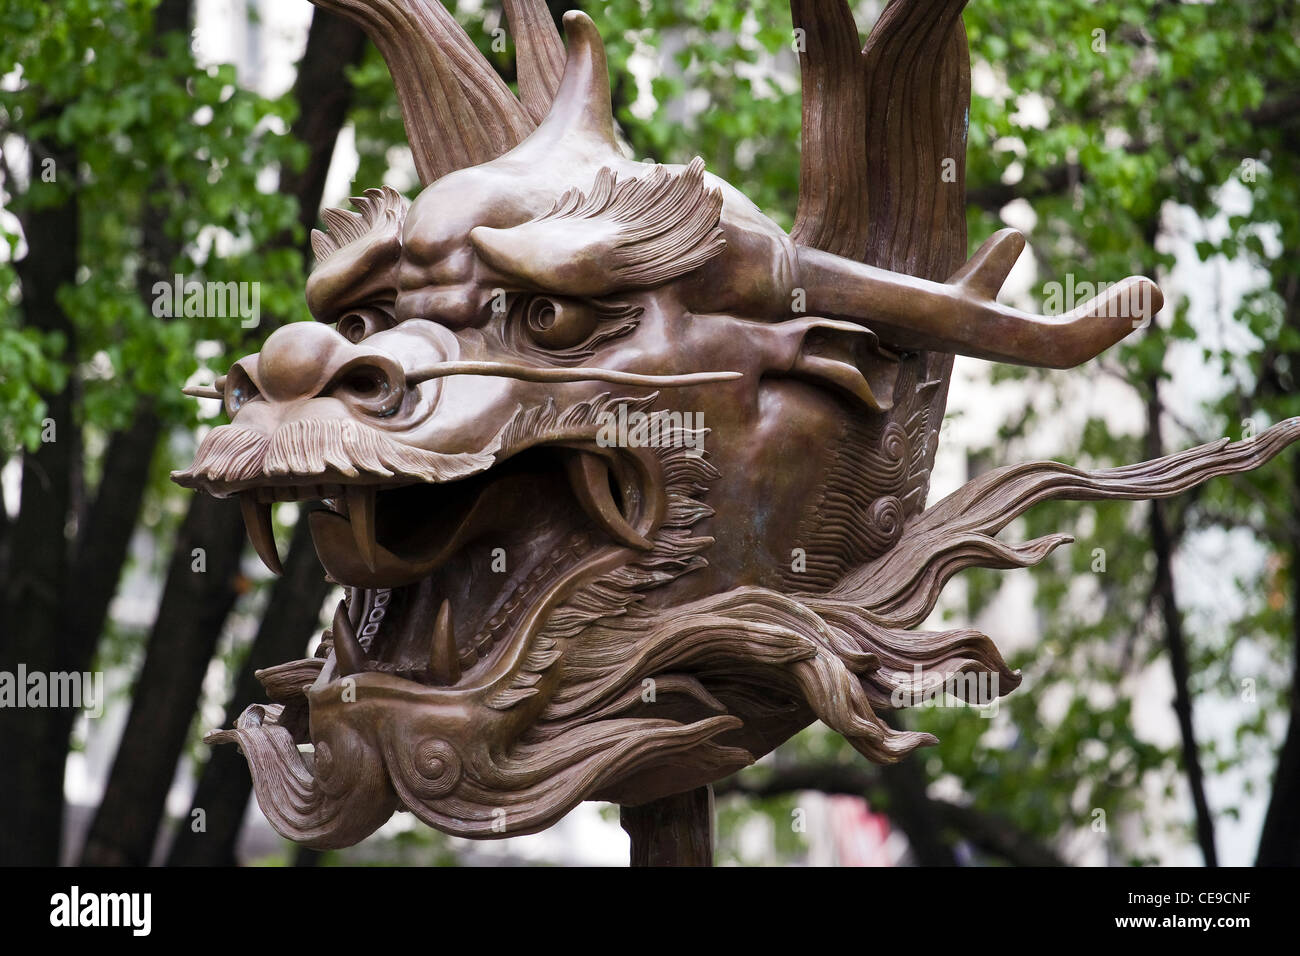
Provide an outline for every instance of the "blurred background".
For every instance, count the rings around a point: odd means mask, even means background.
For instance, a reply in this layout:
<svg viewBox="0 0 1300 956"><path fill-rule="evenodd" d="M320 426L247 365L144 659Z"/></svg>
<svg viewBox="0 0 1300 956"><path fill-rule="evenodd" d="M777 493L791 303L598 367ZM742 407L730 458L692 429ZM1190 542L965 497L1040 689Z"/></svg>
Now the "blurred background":
<svg viewBox="0 0 1300 956"><path fill-rule="evenodd" d="M536 865L626 863L629 845L613 807L585 803L550 832L471 844L399 818L352 850L321 855L281 841L263 820L236 748L207 749L200 738L263 697L252 670L300 655L336 603L292 504L275 512L287 574L273 581L247 545L237 507L182 491L167 480L221 416L217 401L182 397L182 384L207 384L281 323L309 319L302 293L320 209L384 182L413 195L418 185L385 64L358 29L297 0L0 0L0 671L102 672L102 716L71 708L0 708L0 863ZM945 702L900 714L907 726L936 733L943 743L891 768L874 767L818 724L717 788L718 863L802 865L1300 864L1300 716L1294 679L1300 642L1300 457L1293 451L1255 473L1220 480L1168 503L1043 504L1006 533L1020 540L1059 530L1078 538L1032 571L966 573L951 586L935 618L981 627L1024 674L1023 686L989 712ZM1030 242L1002 297L1034 312L1080 277L1155 276L1169 303L1154 325L1080 370L1049 373L958 359L930 497L934 502L987 467L1046 457L1094 468L1133 462L1215 439L1249 437L1300 407L1300 82L1300 6L1286 0L973 0L966 13L974 76L967 175L972 249L1003 224L1023 229ZM800 119L798 64L788 6L776 0L564 0L552 12L582 6L596 19L608 45L620 131L638 158L685 163L697 154L787 228L797 205ZM258 324L233 316L159 317L155 286L176 276L258 283ZM509 82L514 50L494 0L447 4ZM864 38L883 3L854 3Z"/></svg>

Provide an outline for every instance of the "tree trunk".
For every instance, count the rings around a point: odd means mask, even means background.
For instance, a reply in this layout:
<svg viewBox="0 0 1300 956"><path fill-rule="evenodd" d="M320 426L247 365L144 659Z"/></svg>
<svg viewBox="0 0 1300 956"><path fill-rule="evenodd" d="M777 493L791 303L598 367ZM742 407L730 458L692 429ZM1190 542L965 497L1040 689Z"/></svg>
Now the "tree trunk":
<svg viewBox="0 0 1300 956"><path fill-rule="evenodd" d="M240 590L239 567L244 530L237 502L200 496L190 510L179 533L168 572L163 598L149 638L144 663L132 695L133 702L100 806L95 815L83 852L82 865L148 865L176 766L186 742L205 675L227 617ZM205 549L206 571L193 571L192 550Z"/></svg>
<svg viewBox="0 0 1300 956"><path fill-rule="evenodd" d="M69 603L63 645L64 669L74 671L89 669L127 558L132 537L138 521L150 470L163 428L151 401L142 401L132 423L111 438L102 463L102 475L93 504L86 514L78 540L73 566L77 600Z"/></svg>
<svg viewBox="0 0 1300 956"><path fill-rule="evenodd" d="M202 495L194 495L184 526L202 532L203 542L189 544L183 532L174 555L128 725L122 737L107 788L86 843L82 859L89 864L145 863L151 858L166 798L197 704L204 674L234 600L231 582L243 549L242 523L233 502L218 503ZM284 170L280 189L299 201L299 221L306 231L315 224L333 151L351 101L352 88L344 73L346 65L359 63L366 39L360 29L333 15L316 10L293 92L300 112L290 132L308 146L309 159L302 173ZM163 626L166 609L203 608L202 620ZM208 573L196 574L189 572L190 548L205 547ZM158 700L149 700L144 691L158 682L170 682ZM232 797L228 782L209 781ZM290 245L294 237L285 234L279 242ZM309 612L314 616L320 605L319 598Z"/></svg>
<svg viewBox="0 0 1300 956"><path fill-rule="evenodd" d="M111 437L94 506L79 515L78 539L58 574L48 567L39 572L45 585L59 596L59 639L47 645L56 657L52 664L37 669L67 672L88 672L132 539L152 458L162 429L151 402L144 401L130 428ZM23 715L24 729L12 735L0 730L0 736L16 742L37 741L41 771L29 777L22 796L13 796L38 808L42 821L32 825L40 835L23 854L27 862L58 863L63 811L63 779L69 737L79 712L71 708L48 708ZM168 263L179 249L163 228L166 208L156 207L145 210L141 244L143 261ZM162 35L191 28L190 0L163 0L155 14L155 49L159 49ZM30 244L28 257L39 270L41 262L67 258L74 272L60 281L71 281L75 275L77 247L76 232L56 234L53 248ZM80 443L70 399L55 418L65 445ZM79 465L71 472L67 509L58 524L61 533L76 505L71 492L80 485ZM22 834L30 829L10 816L8 804L0 803L0 828ZM51 279L41 276L23 294L54 295L58 285L44 285ZM75 157L56 158L56 166L66 175L75 175ZM155 277L140 274L141 295L147 295ZM47 479L58 470L42 464L40 470ZM23 659L34 670L31 653ZM31 568L31 562L24 556L22 567ZM75 586L76 600L66 600ZM68 395L76 385L70 379ZM74 341L69 330L69 350Z"/></svg>
<svg viewBox="0 0 1300 956"><path fill-rule="evenodd" d="M299 63L293 93L300 112L291 129L291 134L308 147L308 160L302 172L282 170L280 192L296 197L299 207L299 222L308 234L317 222L327 175L339 134L345 123L355 90L346 75L347 68L359 64L367 42L364 32L351 22L321 9L315 9L304 54ZM302 247L309 252L310 242Z"/></svg>
<svg viewBox="0 0 1300 956"><path fill-rule="evenodd" d="M320 625L320 608L330 588L317 558L306 519L299 521L284 565L285 573L273 586L263 618L226 708L224 726L230 727L247 706L266 698L254 672L302 656L312 635ZM236 865L236 846L253 786L244 755L234 746L213 747L195 790L190 818L181 822L167 859L168 866ZM204 830L194 829L195 810L203 810Z"/></svg>
<svg viewBox="0 0 1300 956"><path fill-rule="evenodd" d="M5 628L0 637L0 670L15 674L20 663L30 672L52 673L59 670L65 590L70 550L67 533L81 465L80 437L74 415L76 384L72 374L61 393L44 396L53 433L35 452L23 456L20 510L7 538L11 557L0 610ZM61 842L63 773L67 740L57 730L75 717L75 710L62 714L49 707L33 708L0 708L0 764L10 785L0 786L0 865L57 865ZM21 225L28 248L26 257L14 264L21 286L24 326L64 335L63 359L71 372L76 356L75 326L56 301L59 288L75 283L78 261L79 209L75 190L61 203L24 214ZM64 183L77 177L77 154L35 142L32 155L53 158Z"/></svg>
<svg viewBox="0 0 1300 956"><path fill-rule="evenodd" d="M928 796L924 769L914 756L897 764L880 767L881 783L887 795L887 803L883 809L906 835L917 865L931 867L956 867L958 863L953 847L946 837L945 829L933 803Z"/></svg>
<svg viewBox="0 0 1300 956"><path fill-rule="evenodd" d="M1172 566L1175 544L1169 531L1164 501L1151 501L1148 521L1156 563L1153 591L1161 611L1165 645L1168 653L1175 690L1174 709L1179 727L1184 767L1195 810L1197 838L1207 867L1218 866L1213 817L1208 802L1193 719L1193 705L1189 688L1190 674L1182 616L1176 597ZM1164 454L1160 417L1162 413L1157 378L1149 379L1147 454L1152 459Z"/></svg>
<svg viewBox="0 0 1300 956"><path fill-rule="evenodd" d="M1289 550L1292 614L1293 668L1288 729L1276 765L1270 799L1261 835L1256 861L1259 866L1300 866L1300 731L1300 542L1293 534ZM1300 456L1293 453L1291 459L1291 497L1293 502L1300 501Z"/></svg>
<svg viewBox="0 0 1300 956"><path fill-rule="evenodd" d="M1269 802L1255 862L1260 866L1300 866L1300 816L1296 813L1300 803L1300 520L1293 518L1279 546L1288 559L1291 607L1292 681L1289 697L1289 719L1285 738L1277 759ZM1300 329L1300 279L1289 268L1300 253L1294 245L1287 245L1276 260L1284 265L1282 277L1275 274L1274 286L1285 303L1285 323L1288 330ZM1285 358L1291 370L1300 367L1300 352L1290 350L1277 355L1266 356L1264 371L1259 378L1258 391L1270 397L1288 393L1293 387L1291 379L1278 373L1279 358ZM1290 491L1291 514L1296 516L1300 500L1300 456L1291 453Z"/></svg>

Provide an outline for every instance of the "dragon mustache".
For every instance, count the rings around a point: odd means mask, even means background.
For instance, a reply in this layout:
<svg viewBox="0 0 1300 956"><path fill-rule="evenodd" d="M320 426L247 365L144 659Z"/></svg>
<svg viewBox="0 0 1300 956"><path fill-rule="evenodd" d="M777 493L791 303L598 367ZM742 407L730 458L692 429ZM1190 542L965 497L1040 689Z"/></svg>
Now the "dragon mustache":
<svg viewBox="0 0 1300 956"><path fill-rule="evenodd" d="M220 498L242 489L237 486L284 479L337 478L355 479L367 477L400 481L447 482L477 473L491 466L500 446L500 434L477 453L441 454L395 441L380 431L345 419L305 419L283 423L270 435L235 425L219 426L203 438L190 469L173 473L172 478L184 487L201 489Z"/></svg>
<svg viewBox="0 0 1300 956"><path fill-rule="evenodd" d="M346 498L359 545L373 565L374 485L343 484L344 480L372 478L384 482L446 482L481 472L493 465L500 442L500 435L477 453L443 454L403 444L372 428L343 419L308 419L284 423L271 435L234 425L216 428L203 438L191 468L171 475L181 486L200 489L219 498L239 493L242 516L251 542L269 569L277 574L283 573L272 531L271 501L304 498ZM272 482L292 480L294 486L276 488Z"/></svg>

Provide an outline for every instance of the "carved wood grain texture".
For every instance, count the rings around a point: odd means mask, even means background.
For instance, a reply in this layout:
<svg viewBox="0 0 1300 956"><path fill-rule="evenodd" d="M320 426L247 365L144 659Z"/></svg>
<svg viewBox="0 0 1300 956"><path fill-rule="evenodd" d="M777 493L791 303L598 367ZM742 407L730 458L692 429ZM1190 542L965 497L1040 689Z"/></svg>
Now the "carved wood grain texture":
<svg viewBox="0 0 1300 956"><path fill-rule="evenodd" d="M436 0L313 0L319 6L337 13L359 24L376 43L389 66L398 95L408 139L421 183L426 185L455 170L488 162L517 145L536 125L532 117L488 63L453 16Z"/></svg>
<svg viewBox="0 0 1300 956"><path fill-rule="evenodd" d="M866 69L854 16L846 0L791 0L792 20L802 42L800 61L803 90L802 141L799 206L791 236L798 243L864 262L868 252L868 195L869 185L867 147Z"/></svg>
<svg viewBox="0 0 1300 956"><path fill-rule="evenodd" d="M547 114L558 90L564 70L566 57L564 45L545 2L541 0L504 0L505 11L516 48L516 69L521 101L534 122L540 124Z"/></svg>

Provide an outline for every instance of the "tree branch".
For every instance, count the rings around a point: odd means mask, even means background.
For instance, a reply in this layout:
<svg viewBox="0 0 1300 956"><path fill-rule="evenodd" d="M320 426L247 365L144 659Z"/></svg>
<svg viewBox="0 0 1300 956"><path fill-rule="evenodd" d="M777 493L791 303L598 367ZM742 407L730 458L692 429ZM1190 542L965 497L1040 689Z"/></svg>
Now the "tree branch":
<svg viewBox="0 0 1300 956"><path fill-rule="evenodd" d="M1157 596L1163 622L1164 637L1175 687L1174 709L1179 726L1184 767L1195 810L1197 839L1208 867L1218 866L1213 819L1205 789L1203 773L1193 719L1193 706L1189 687L1190 671L1181 611L1177 603L1173 574L1173 555L1176 544L1170 533L1163 501L1155 500L1150 503L1149 526L1156 563L1153 590ZM1147 453L1153 459L1162 455L1161 408L1158 377L1154 375L1149 378Z"/></svg>

